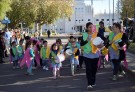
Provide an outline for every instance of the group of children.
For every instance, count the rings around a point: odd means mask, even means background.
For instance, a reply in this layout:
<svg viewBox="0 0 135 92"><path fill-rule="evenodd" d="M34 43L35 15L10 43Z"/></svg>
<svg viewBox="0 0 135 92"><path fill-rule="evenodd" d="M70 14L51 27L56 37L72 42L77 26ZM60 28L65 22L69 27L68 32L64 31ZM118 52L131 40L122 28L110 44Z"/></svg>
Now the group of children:
<svg viewBox="0 0 135 92"><path fill-rule="evenodd" d="M50 70L48 69L52 68L54 80L55 79L58 77L56 76L60 77L60 70L62 66L62 63L60 62L55 62L56 58L59 54L63 54L66 58L67 54L66 55L67 46L73 53L68 57L70 57L71 71L72 75L74 75L75 71L75 70L79 68L79 57L81 54L80 47L80 43L81 39L79 36L78 41L78 43L76 38L72 36L70 36L69 42L64 47L62 44L61 39L57 39L56 41L51 47L49 46L47 41L43 39L38 40L28 37L29 39L19 41L19 45L15 44L17 43L13 41L11 45L12 45L10 50L10 54L11 60L13 63L13 69L19 68L23 68L25 64L26 65L28 69L27 70L27 75L33 75L32 69L36 68L40 66L44 69L46 70ZM80 65L81 67L83 66L81 65ZM24 45L25 42L25 47ZM18 64L19 63L21 64Z"/></svg>

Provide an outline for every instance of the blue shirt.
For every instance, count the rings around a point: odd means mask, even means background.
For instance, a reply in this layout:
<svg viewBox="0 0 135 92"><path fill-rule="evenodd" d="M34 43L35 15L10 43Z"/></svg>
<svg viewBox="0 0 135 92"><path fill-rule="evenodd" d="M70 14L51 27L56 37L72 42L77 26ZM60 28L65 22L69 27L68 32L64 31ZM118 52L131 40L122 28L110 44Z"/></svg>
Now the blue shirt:
<svg viewBox="0 0 135 92"><path fill-rule="evenodd" d="M104 36L105 28L99 28L99 34L103 36Z"/></svg>
<svg viewBox="0 0 135 92"><path fill-rule="evenodd" d="M33 57L35 56L33 51L34 50L30 49L30 56Z"/></svg>

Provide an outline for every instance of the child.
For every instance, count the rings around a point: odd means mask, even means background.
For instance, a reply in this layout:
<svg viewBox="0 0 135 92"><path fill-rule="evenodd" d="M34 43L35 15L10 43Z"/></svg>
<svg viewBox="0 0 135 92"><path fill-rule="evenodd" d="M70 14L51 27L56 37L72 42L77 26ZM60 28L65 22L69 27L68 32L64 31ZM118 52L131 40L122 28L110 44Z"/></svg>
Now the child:
<svg viewBox="0 0 135 92"><path fill-rule="evenodd" d="M83 55L81 51L81 49L80 42L81 44L82 37L78 37L77 47L78 47L80 52L79 59L79 67L82 68L83 60Z"/></svg>
<svg viewBox="0 0 135 92"><path fill-rule="evenodd" d="M62 39L57 39L56 42L57 46L58 45L60 52L61 54L62 52L63 46L61 40Z"/></svg>
<svg viewBox="0 0 135 92"><path fill-rule="evenodd" d="M33 40L33 48L35 56L34 61L35 65L35 69L37 66L40 66L40 53L38 52L40 52L39 48L37 44L37 40Z"/></svg>
<svg viewBox="0 0 135 92"><path fill-rule="evenodd" d="M76 41L77 40L73 39L71 41L72 47L71 45L71 49L73 53L71 57L70 58L71 68L71 72L74 77L75 68L78 68L79 64L78 55L79 57L80 52L78 48L77 49Z"/></svg>
<svg viewBox="0 0 135 92"><path fill-rule="evenodd" d="M18 65L18 54L16 46L16 42L14 40L11 44L12 48L11 46L10 52L13 64L13 69L19 68Z"/></svg>
<svg viewBox="0 0 135 92"><path fill-rule="evenodd" d="M19 62L23 59L24 55L23 42L23 40L20 40L19 43L18 48L17 46L18 58Z"/></svg>
<svg viewBox="0 0 135 92"><path fill-rule="evenodd" d="M49 65L48 64L50 52L50 48L48 47L47 46L48 41L47 43L47 41L43 41L43 46L40 51L40 56L42 60L43 68L43 69L48 70Z"/></svg>
<svg viewBox="0 0 135 92"><path fill-rule="evenodd" d="M56 63L55 60L58 54L60 54L59 50L59 46L58 48L57 44L53 44L51 48L50 58L52 63L53 71L53 75L55 80L56 79L56 75L58 75L59 78L60 76L60 69L62 65L61 63Z"/></svg>
<svg viewBox="0 0 135 92"><path fill-rule="evenodd" d="M24 57L20 65L22 67L26 62L27 67L28 67L26 75L33 75L32 70L32 66L34 62L34 56L35 58L34 52L32 48L32 43L31 42L27 42L26 45L26 49Z"/></svg>

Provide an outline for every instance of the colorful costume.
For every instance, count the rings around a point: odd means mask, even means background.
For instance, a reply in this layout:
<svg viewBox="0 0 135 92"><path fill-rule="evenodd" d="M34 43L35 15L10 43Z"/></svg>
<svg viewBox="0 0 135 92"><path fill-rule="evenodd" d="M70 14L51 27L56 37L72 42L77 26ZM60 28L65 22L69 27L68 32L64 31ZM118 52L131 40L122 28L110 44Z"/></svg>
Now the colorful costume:
<svg viewBox="0 0 135 92"><path fill-rule="evenodd" d="M98 66L99 56L100 56L98 48L94 45L93 44L92 42L94 38L95 38L100 35L96 32L90 35L89 34L85 32L86 33L81 34L83 35L81 42L81 44L82 48L81 46L83 53L83 57L85 62L86 70L86 74L88 82L88 86L91 85L95 85L96 78L96 74Z"/></svg>
<svg viewBox="0 0 135 92"><path fill-rule="evenodd" d="M39 51L37 47L37 45L34 46L35 59L35 60L40 67L40 55Z"/></svg>
<svg viewBox="0 0 135 92"><path fill-rule="evenodd" d="M13 67L17 67L18 65L18 55L17 48L18 47L14 46L10 49L11 59L13 63Z"/></svg>
<svg viewBox="0 0 135 92"><path fill-rule="evenodd" d="M47 48L43 47L42 47L40 51L40 58L41 56L43 66L49 67L48 64L50 52L50 48L48 46Z"/></svg>
<svg viewBox="0 0 135 92"><path fill-rule="evenodd" d="M20 44L17 48L18 56L19 61L21 59L23 59L24 55L23 46L20 46Z"/></svg>
<svg viewBox="0 0 135 92"><path fill-rule="evenodd" d="M111 43L109 47L109 52L110 58L112 62L114 67L113 70L113 75L117 76L115 75L117 75L119 71L122 72L121 65L121 61L124 61L124 64L126 64L125 66L127 66L126 59L125 60L126 56L126 53L124 51L124 46L126 43L127 37L125 33L120 32L117 34L116 34L112 32L109 37L109 40Z"/></svg>
<svg viewBox="0 0 135 92"><path fill-rule="evenodd" d="M33 49L29 48L27 48L27 50L25 52L24 57L21 62L20 65L20 67L22 67L26 64L28 68L27 72L30 74L32 73L32 67L34 60L35 55L34 54Z"/></svg>
<svg viewBox="0 0 135 92"><path fill-rule="evenodd" d="M55 62L55 58L56 58L59 53L60 55L60 52L58 51L51 51L50 56L52 64L52 67L55 68L60 68L62 65L62 63L57 63Z"/></svg>

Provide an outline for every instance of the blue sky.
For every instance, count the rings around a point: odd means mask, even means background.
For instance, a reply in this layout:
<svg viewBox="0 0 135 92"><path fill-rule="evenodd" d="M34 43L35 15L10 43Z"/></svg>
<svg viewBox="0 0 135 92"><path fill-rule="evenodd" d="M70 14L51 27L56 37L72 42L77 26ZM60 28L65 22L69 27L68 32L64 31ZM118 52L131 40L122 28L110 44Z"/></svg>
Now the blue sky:
<svg viewBox="0 0 135 92"><path fill-rule="evenodd" d="M108 14L109 12L109 0L93 0L94 14L103 13L104 13L105 10ZM110 0L110 9L112 13L113 11L113 0ZM86 5L87 4L91 4L91 0L85 0ZM114 9L116 9L116 5L118 0L114 0Z"/></svg>

